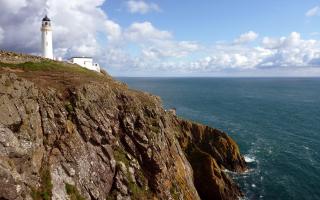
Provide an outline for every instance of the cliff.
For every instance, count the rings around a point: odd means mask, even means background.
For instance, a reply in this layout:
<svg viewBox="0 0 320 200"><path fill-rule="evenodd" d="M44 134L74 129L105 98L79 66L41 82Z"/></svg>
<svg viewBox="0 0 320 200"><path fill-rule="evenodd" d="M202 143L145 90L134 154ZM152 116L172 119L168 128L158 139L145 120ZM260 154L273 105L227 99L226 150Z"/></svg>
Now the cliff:
<svg viewBox="0 0 320 200"><path fill-rule="evenodd" d="M8 200L29 199L74 199L184 199L188 200L207 199L236 199L243 194L236 184L229 178L224 169L241 172L247 168L235 142L224 133L216 129L181 119L163 109L159 98L150 94L132 90L124 84L114 80L110 76L89 71L74 65L51 61L31 56L0 51L0 195L0 199Z"/></svg>

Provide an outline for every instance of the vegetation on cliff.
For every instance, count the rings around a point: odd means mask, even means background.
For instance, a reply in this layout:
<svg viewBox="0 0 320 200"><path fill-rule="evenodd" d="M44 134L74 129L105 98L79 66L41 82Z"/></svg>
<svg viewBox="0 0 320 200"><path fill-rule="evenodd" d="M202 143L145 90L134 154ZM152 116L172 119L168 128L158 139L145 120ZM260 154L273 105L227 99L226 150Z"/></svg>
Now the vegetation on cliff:
<svg viewBox="0 0 320 200"><path fill-rule="evenodd" d="M145 199L236 199L243 194L234 182L224 173L224 169L241 172L247 168L235 142L224 133L212 128L181 119L163 109L159 98L143 92L131 90L124 84L114 80L109 76L86 70L77 66L66 63L47 60L37 57L0 51L0 185L0 199Z"/></svg>

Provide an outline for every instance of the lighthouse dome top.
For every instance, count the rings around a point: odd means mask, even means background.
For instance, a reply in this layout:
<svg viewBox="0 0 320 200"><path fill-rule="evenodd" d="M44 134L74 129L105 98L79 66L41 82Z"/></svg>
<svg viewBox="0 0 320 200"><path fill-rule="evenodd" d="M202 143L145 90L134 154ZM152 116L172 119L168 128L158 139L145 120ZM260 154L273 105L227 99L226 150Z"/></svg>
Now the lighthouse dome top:
<svg viewBox="0 0 320 200"><path fill-rule="evenodd" d="M46 14L45 17L41 20L44 21L51 21L47 16Z"/></svg>

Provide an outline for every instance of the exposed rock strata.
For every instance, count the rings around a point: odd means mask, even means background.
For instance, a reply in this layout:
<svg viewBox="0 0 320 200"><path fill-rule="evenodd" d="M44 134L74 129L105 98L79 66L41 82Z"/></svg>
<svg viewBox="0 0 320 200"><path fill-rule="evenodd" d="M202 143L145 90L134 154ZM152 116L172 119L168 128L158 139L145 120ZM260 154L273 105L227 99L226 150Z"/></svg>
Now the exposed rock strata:
<svg viewBox="0 0 320 200"><path fill-rule="evenodd" d="M189 200L204 199L237 199L241 194L240 190L223 171L223 169L241 172L247 168L235 142L224 133L208 127L180 119L170 113L165 112L158 97L127 89L123 84L102 82L89 83L75 87L70 87L63 91L51 88L44 88L29 80L19 78L19 75L5 73L0 80L0 199L104 199L185 199Z"/></svg>

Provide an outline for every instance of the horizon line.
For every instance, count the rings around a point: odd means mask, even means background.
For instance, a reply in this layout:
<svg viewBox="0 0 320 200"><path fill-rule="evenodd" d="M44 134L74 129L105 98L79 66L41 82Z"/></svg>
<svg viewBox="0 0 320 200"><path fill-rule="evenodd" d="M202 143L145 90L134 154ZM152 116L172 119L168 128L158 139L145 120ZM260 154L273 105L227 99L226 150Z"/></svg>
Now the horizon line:
<svg viewBox="0 0 320 200"><path fill-rule="evenodd" d="M113 76L111 77L118 78L320 78L320 76Z"/></svg>

